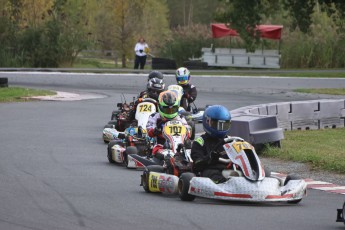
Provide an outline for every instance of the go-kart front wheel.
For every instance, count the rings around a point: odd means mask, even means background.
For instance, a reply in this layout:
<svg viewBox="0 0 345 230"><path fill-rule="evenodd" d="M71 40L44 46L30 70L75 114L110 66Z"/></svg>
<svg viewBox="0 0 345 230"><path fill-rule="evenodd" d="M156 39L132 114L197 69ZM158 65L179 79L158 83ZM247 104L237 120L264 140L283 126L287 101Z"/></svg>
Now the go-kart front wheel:
<svg viewBox="0 0 345 230"><path fill-rule="evenodd" d="M124 163L127 168L128 166L128 155L133 154L137 154L138 152L137 148L134 146L130 146L126 148L126 150L123 155L124 159Z"/></svg>
<svg viewBox="0 0 345 230"><path fill-rule="evenodd" d="M149 188L149 180L150 172L154 172L163 173L164 171L164 167L159 165L150 165L145 168L145 169L142 176L142 185L145 191L145 192L149 193L151 192Z"/></svg>
<svg viewBox="0 0 345 230"><path fill-rule="evenodd" d="M190 184L190 180L194 177L195 177L195 174L191 173L183 173L180 177L178 184L178 193L181 200L186 201L193 201L195 198L195 196L188 193Z"/></svg>

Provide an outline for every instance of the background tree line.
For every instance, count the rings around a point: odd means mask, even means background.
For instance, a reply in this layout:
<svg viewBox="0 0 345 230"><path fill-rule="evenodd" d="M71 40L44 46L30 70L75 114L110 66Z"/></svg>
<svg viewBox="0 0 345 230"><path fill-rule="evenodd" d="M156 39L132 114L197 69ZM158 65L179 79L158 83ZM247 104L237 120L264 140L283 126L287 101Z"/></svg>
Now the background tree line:
<svg viewBox="0 0 345 230"><path fill-rule="evenodd" d="M253 31L247 30L258 24L280 24L284 26L282 40L280 46L282 57L282 67L289 68L343 68L345 64L345 1L339 0L239 0L86 0L0 0L0 67L57 67L72 66L82 50L114 50L122 62L123 67L127 67L127 60L132 59L134 55L133 48L139 37L145 37L149 44L154 55L175 59L179 65L190 58L197 58L201 56L201 48L213 46L218 47L240 47L252 51L263 46L268 49L278 49L278 41L263 40L251 35ZM219 22L228 23L242 35L232 39L230 45L229 38L212 39L210 27L211 22Z"/></svg>

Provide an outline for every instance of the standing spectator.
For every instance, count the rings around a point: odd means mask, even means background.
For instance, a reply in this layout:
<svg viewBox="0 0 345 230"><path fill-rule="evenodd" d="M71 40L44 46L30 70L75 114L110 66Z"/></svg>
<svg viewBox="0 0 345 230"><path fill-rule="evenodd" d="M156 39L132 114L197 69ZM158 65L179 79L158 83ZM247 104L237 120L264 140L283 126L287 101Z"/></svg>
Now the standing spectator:
<svg viewBox="0 0 345 230"><path fill-rule="evenodd" d="M138 69L140 65L140 69L144 69L146 62L147 53L149 53L149 48L143 37L141 37L138 42L135 46L135 50L134 48L136 55L135 60L134 69Z"/></svg>

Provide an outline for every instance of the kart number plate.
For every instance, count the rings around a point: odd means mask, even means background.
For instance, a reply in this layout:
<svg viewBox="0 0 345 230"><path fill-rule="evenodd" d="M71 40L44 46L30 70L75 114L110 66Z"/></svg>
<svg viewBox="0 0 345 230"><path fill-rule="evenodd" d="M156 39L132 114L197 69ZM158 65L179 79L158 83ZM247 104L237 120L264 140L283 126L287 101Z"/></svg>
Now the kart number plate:
<svg viewBox="0 0 345 230"><path fill-rule="evenodd" d="M237 153L240 153L242 150L247 149L252 149L252 147L249 143L245 142L236 142L232 144L233 147Z"/></svg>
<svg viewBox="0 0 345 230"><path fill-rule="evenodd" d="M164 127L164 132L168 135L177 136L181 136L181 135L186 133L186 128L184 126L180 125L169 125Z"/></svg>
<svg viewBox="0 0 345 230"><path fill-rule="evenodd" d="M144 103L141 103L139 106L139 112L152 112L152 104L146 103L148 104Z"/></svg>

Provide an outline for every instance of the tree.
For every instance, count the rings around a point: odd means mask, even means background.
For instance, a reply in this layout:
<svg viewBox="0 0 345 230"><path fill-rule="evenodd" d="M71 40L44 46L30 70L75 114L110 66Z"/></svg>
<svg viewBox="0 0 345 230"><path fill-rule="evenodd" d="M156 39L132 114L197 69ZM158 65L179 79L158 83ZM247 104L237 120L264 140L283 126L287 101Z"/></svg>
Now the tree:
<svg viewBox="0 0 345 230"><path fill-rule="evenodd" d="M234 29L238 32L243 40L244 40L247 51L254 51L256 46L259 41L259 37L255 29L256 25L259 25L261 21L261 13L263 12L263 8L262 1L258 0L257 1L247 0L235 0L231 1L222 0L224 4L224 8L218 11L216 18L216 20L230 25Z"/></svg>
<svg viewBox="0 0 345 230"><path fill-rule="evenodd" d="M312 22L311 15L313 12L316 2L316 0L307 0L303 1L299 0L284 0L284 5L286 9L288 9L293 19L291 27L294 30L297 26L303 33L307 33Z"/></svg>

